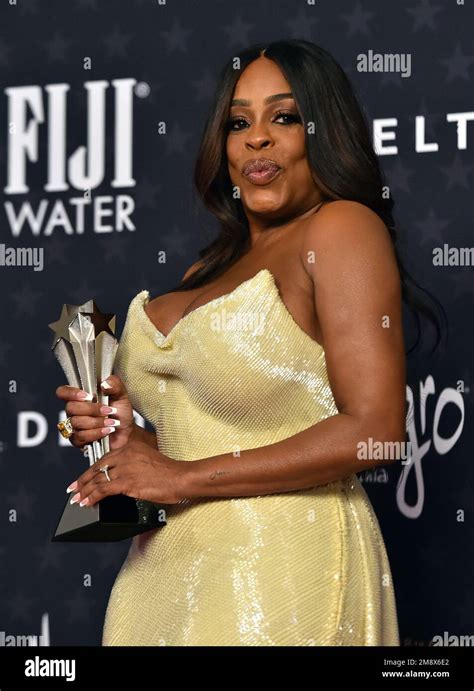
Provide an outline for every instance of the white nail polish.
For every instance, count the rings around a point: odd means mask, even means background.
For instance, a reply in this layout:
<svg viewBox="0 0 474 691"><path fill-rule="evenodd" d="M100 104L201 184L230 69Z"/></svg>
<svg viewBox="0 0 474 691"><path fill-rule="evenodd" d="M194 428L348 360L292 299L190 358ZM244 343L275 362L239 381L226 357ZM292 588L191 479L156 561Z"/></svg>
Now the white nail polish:
<svg viewBox="0 0 474 691"><path fill-rule="evenodd" d="M79 400L84 401L89 400L93 400L93 396L92 394L85 392L86 393L87 393L87 396L83 397L80 397Z"/></svg>
<svg viewBox="0 0 474 691"><path fill-rule="evenodd" d="M107 428L107 433L110 433L115 432L115 427L107 427L106 430Z"/></svg>
<svg viewBox="0 0 474 691"><path fill-rule="evenodd" d="M109 423L108 424L115 427L120 426L121 423L120 420L114 419L110 419L113 420Z"/></svg>
<svg viewBox="0 0 474 691"><path fill-rule="evenodd" d="M111 409L110 414L117 414L118 410L116 407L109 406Z"/></svg>
<svg viewBox="0 0 474 691"><path fill-rule="evenodd" d="M106 381L108 380L103 380L105 381L101 382L101 387L105 389L109 389L114 388Z"/></svg>

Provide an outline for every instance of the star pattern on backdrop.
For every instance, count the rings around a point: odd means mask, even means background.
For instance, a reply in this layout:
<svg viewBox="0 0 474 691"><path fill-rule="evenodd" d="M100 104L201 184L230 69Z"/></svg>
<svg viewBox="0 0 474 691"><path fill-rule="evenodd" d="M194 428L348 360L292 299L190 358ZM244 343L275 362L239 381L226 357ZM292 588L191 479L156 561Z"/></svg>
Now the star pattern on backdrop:
<svg viewBox="0 0 474 691"><path fill-rule="evenodd" d="M164 143L167 155L171 155L177 153L184 156L189 152L189 141L194 136L191 132L183 130L179 122L173 121L168 129L167 135L164 139Z"/></svg>
<svg viewBox="0 0 474 691"><path fill-rule="evenodd" d="M25 484L25 482L20 482L13 493L6 494L6 504L9 509L14 509L17 513L18 517L17 520L23 523L28 518L32 517L33 508L39 501L39 492L33 492L30 487Z"/></svg>
<svg viewBox="0 0 474 691"><path fill-rule="evenodd" d="M407 13L411 15L412 27L412 32L416 32L422 29L429 29L433 31L437 30L436 21L436 15L444 9L442 5L430 1L432 0L420 0L417 6L406 8Z"/></svg>
<svg viewBox="0 0 474 691"><path fill-rule="evenodd" d="M448 219L440 218L432 207L428 211L427 217L424 219L419 221L415 221L414 224L420 231L419 239L421 243L431 245L435 243L440 246L444 241L442 233L450 224L450 220Z"/></svg>
<svg viewBox="0 0 474 691"><path fill-rule="evenodd" d="M206 68L201 75L196 79L190 81L195 91L195 98L197 102L209 102L213 95L216 84L216 78L209 68Z"/></svg>
<svg viewBox="0 0 474 691"><path fill-rule="evenodd" d="M469 176L474 170L474 165L466 164L458 152L454 157L451 163L447 166L440 166L440 170L446 179L446 190L449 191L454 187L460 187L467 190L471 188L471 182Z"/></svg>
<svg viewBox="0 0 474 691"><path fill-rule="evenodd" d="M401 191L410 194L411 188L410 178L415 174L414 170L410 169L404 164L399 155L390 166L385 167L392 194L395 191Z"/></svg>
<svg viewBox="0 0 474 691"><path fill-rule="evenodd" d="M452 55L446 58L440 58L439 62L446 68L447 72L445 79L447 84L456 79L460 79L468 81L472 79L473 72L470 69L474 63L474 55L466 55L462 49L458 41Z"/></svg>
<svg viewBox="0 0 474 691"><path fill-rule="evenodd" d="M347 31L346 36L351 37L357 34L361 34L365 36L369 36L371 32L371 29L368 24L375 18L376 13L368 10L364 10L363 6L361 2L357 2L350 13L346 13L342 14L342 19L347 25Z"/></svg>
<svg viewBox="0 0 474 691"><path fill-rule="evenodd" d="M254 27L254 25L243 20L240 14L234 16L232 22L223 26L223 31L227 38L226 44L231 48L235 46L241 46L250 42L251 40L250 33Z"/></svg>
<svg viewBox="0 0 474 691"><path fill-rule="evenodd" d="M48 60L52 62L65 62L68 58L70 51L73 42L65 37L61 32L55 31L52 37L49 38L45 45Z"/></svg>
<svg viewBox="0 0 474 691"><path fill-rule="evenodd" d="M103 40L106 50L106 54L109 59L117 58L121 59L127 57L129 49L129 45L132 40L132 34L127 34L117 25L115 25L111 33L105 36Z"/></svg>
<svg viewBox="0 0 474 691"><path fill-rule="evenodd" d="M194 29L185 27L176 16L173 21L172 27L167 30L163 30L158 32L164 41L166 46L167 53L184 52L187 50L187 42L189 38L194 31Z"/></svg>
<svg viewBox="0 0 474 691"><path fill-rule="evenodd" d="M141 209L157 209L159 202L159 196L163 190L163 185L155 180L147 177L143 176L141 180L140 185L137 189L134 195L138 206Z"/></svg>
<svg viewBox="0 0 474 691"><path fill-rule="evenodd" d="M315 30L319 22L318 17L307 8L300 7L296 15L292 18L287 20L286 24L287 24L291 38L303 38L307 40L314 40Z"/></svg>
<svg viewBox="0 0 474 691"><path fill-rule="evenodd" d="M21 288L12 293L9 300L13 303L12 307L14 308L16 314L24 316L34 316L36 313L38 305L37 304L40 299L44 296L44 292L39 292L38 290L34 290L31 286L31 282L26 282L22 284Z"/></svg>

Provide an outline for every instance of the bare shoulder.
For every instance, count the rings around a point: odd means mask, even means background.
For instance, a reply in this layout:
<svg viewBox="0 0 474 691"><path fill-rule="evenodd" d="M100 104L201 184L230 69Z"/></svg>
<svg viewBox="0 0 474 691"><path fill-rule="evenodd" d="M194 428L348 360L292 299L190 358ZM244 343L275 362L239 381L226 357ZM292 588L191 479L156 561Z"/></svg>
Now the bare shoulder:
<svg viewBox="0 0 474 691"><path fill-rule="evenodd" d="M337 200L322 207L319 212L309 217L305 229L306 241L330 244L334 242L344 241L368 239L372 236L380 234L385 235L390 240L387 228L380 216L367 206L359 202L346 200Z"/></svg>
<svg viewBox="0 0 474 691"><path fill-rule="evenodd" d="M362 203L346 200L337 200L322 207L319 212L310 217L305 227L301 250L301 259L306 271L314 280L318 257L324 260L324 266L330 271L336 271L334 278L338 275L337 269L349 264L369 267L375 264L395 267L395 257L393 243L387 227L379 215ZM320 270L322 262L318 262Z"/></svg>

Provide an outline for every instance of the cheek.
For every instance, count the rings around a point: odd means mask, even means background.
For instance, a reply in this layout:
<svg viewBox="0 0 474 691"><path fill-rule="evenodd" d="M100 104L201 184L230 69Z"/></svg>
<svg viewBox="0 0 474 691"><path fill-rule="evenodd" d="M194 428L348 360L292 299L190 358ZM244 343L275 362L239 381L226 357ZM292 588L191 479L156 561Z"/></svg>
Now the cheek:
<svg viewBox="0 0 474 691"><path fill-rule="evenodd" d="M307 156L306 143L304 137L304 133L302 132L294 139L292 148L288 152L289 157L293 164L294 168L295 174L300 180L305 179L312 179L312 174L309 162L308 163Z"/></svg>
<svg viewBox="0 0 474 691"><path fill-rule="evenodd" d="M312 180L312 172L309 163L304 155L297 163L295 167L297 172L297 175L300 180Z"/></svg>
<svg viewBox="0 0 474 691"><path fill-rule="evenodd" d="M226 143L226 153L228 161L230 166L235 166L238 155L239 148L237 144L233 139L229 137Z"/></svg>
<svg viewBox="0 0 474 691"><path fill-rule="evenodd" d="M303 129L298 129L291 133L291 135L287 137L285 149L287 160L299 165L306 160L306 144Z"/></svg>

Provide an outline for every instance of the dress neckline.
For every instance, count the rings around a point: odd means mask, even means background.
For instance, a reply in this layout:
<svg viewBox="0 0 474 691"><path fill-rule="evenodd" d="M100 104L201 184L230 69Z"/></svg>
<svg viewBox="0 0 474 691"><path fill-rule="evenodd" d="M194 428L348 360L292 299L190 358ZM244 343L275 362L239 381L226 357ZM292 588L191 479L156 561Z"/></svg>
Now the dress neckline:
<svg viewBox="0 0 474 691"><path fill-rule="evenodd" d="M278 288L274 274L268 268L262 268L253 276L245 280L239 284L232 290L222 295L218 296L199 306L179 319L166 336L154 323L145 310L145 305L149 302L150 296L149 291L146 289L137 294L136 299L141 298L141 303L139 306L139 310L146 324L154 333L158 335L161 341L161 345L166 345L178 330L190 319L195 315L209 308L215 308L225 301L238 294L253 282L263 278L267 280L270 286L275 292L277 299L277 303L283 311L283 313L291 322L301 336L306 339L315 347L324 353L323 346L309 335L304 330L296 321L284 302Z"/></svg>

